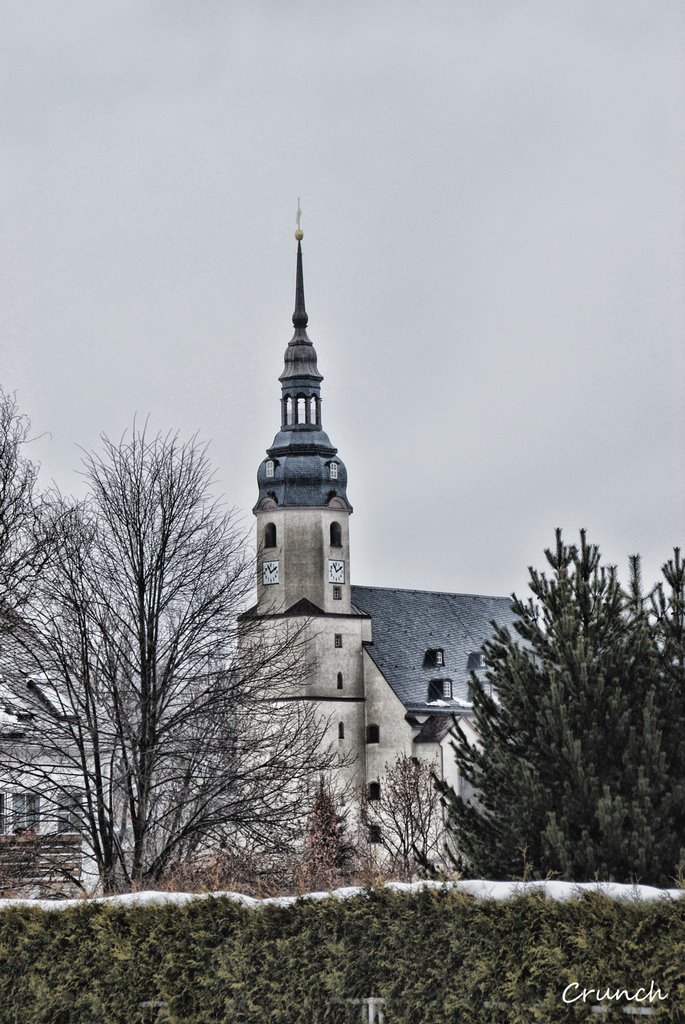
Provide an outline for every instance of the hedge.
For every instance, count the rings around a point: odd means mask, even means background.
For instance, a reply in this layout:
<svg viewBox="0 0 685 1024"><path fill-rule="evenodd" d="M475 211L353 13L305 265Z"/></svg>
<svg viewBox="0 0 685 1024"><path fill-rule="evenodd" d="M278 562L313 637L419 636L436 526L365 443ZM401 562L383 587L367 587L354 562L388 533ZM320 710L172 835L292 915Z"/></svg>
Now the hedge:
<svg viewBox="0 0 685 1024"><path fill-rule="evenodd" d="M649 990L651 982L669 997L654 1003L632 1002L630 1007L652 1007L654 1021L685 1021L685 899L617 900L595 891L561 902L533 892L502 901L478 898L450 888L428 887L410 892L371 888L347 899L299 900L289 905L267 904L254 907L223 897L194 899L180 904L122 905L86 901L55 913L21 904L0 911L0 1021L4 1024L282 1024L345 1024L362 1020L362 999L382 997L385 1024L530 1024L534 1022L597 1020L588 1003L564 1004L561 993L575 981L582 988ZM631 1021L612 1001L602 1021Z"/></svg>

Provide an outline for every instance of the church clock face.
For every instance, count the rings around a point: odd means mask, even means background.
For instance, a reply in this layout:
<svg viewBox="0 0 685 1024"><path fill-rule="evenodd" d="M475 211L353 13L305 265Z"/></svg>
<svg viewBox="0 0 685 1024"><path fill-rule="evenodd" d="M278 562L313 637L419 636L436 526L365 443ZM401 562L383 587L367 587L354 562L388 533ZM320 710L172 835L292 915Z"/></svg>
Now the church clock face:
<svg viewBox="0 0 685 1024"><path fill-rule="evenodd" d="M345 565L343 561L333 560L329 559L328 564L328 579L330 583L340 584L345 582Z"/></svg>
<svg viewBox="0 0 685 1024"><path fill-rule="evenodd" d="M265 561L262 565L262 577L264 585L277 584L279 583L279 562L277 561Z"/></svg>

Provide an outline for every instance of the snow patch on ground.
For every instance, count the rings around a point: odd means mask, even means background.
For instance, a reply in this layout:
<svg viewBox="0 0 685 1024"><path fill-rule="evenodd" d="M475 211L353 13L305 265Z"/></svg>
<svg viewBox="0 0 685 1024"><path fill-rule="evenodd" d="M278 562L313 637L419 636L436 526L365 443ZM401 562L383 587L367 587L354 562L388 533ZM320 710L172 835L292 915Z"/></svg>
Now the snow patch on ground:
<svg viewBox="0 0 685 1024"><path fill-rule="evenodd" d="M543 893L547 898L561 900L577 898L584 892L598 892L612 899L627 899L635 901L682 898L685 894L684 889L659 889L651 886L596 882L578 883L561 881L509 882L482 880L462 880L451 882L427 881L386 883L385 888L400 892L414 893L426 888L451 889L467 893L477 898L501 900L535 892ZM210 893L173 893L154 891L104 897L57 900L19 899L0 899L0 909L26 906L49 910L58 910L90 903L104 903L111 906L181 905L193 900L211 898L225 898L253 908L266 905L289 906L300 900L345 899L365 893L365 889L356 885L329 891L312 892L302 896L283 896L258 899L233 891L218 891Z"/></svg>

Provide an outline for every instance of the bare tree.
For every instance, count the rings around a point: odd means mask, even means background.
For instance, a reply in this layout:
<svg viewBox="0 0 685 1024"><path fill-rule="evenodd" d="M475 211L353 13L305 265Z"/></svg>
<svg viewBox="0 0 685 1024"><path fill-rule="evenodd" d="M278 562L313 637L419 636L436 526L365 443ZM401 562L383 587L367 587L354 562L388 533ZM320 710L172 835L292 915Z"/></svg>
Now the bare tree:
<svg viewBox="0 0 685 1024"><path fill-rule="evenodd" d="M36 576L45 548L41 541L39 503L36 493L37 468L23 453L29 440L30 420L19 412L15 397L4 392L0 386L0 637L26 600L27 592Z"/></svg>
<svg viewBox="0 0 685 1024"><path fill-rule="evenodd" d="M335 763L312 702L298 701L306 670L306 628L286 620L267 631L258 616L240 615L253 584L253 567L240 523L212 497L210 468L205 448L172 435L151 437L135 428L117 443L103 437L104 452L85 459L89 496L80 503L52 496L52 526L55 542L19 640L34 669L21 697L30 710L23 740L3 751L0 773L20 778L57 820L68 808L81 832L104 891L154 882L198 850L222 847L283 848L301 833L308 812L307 787Z"/></svg>
<svg viewBox="0 0 685 1024"><path fill-rule="evenodd" d="M426 761L400 753L392 764L386 763L384 774L379 782L371 785L362 798L362 819L368 831L369 840L380 845L387 853L390 870L408 880L416 872L419 861L438 856L443 828L440 799L433 782L433 773L437 767L437 760Z"/></svg>

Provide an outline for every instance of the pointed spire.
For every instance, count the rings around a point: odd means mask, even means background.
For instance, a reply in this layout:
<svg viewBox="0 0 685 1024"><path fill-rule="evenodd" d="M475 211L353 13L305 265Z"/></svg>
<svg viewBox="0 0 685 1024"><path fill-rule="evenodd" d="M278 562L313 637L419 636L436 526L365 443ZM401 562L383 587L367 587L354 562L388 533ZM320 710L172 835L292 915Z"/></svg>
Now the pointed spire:
<svg viewBox="0 0 685 1024"><path fill-rule="evenodd" d="M292 320L294 327L306 328L308 321L308 317L305 307L303 275L301 241L303 237L303 232L301 228L301 213L299 198L296 219L297 227L295 233L295 237L298 243L297 255L295 307Z"/></svg>
<svg viewBox="0 0 685 1024"><path fill-rule="evenodd" d="M295 308L292 319L294 327L306 328L308 321L308 317L305 306L301 243L298 239L296 281Z"/></svg>

